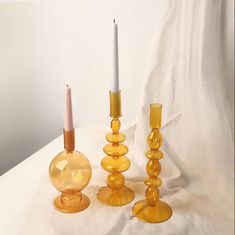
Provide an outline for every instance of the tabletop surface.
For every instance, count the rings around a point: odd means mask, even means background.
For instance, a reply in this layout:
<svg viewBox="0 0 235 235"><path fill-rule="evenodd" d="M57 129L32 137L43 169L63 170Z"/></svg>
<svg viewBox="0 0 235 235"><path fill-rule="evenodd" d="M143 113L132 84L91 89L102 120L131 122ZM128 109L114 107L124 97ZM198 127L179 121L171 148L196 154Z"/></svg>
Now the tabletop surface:
<svg viewBox="0 0 235 235"><path fill-rule="evenodd" d="M173 209L173 215L171 219L161 224L150 224L141 222L137 218L133 218L131 209L135 202L143 198L145 187L143 181L146 177L145 166L140 167L134 159L142 157L144 162L144 154L139 155L131 151L131 147L132 143L127 141L130 150L127 156L131 159L132 165L130 169L124 174L126 178L126 184L133 189L136 195L135 200L126 206L118 207L109 207L99 202L96 197L99 187L105 185L107 173L100 167L100 162L104 155L102 151L103 145L106 143L104 139L105 133L79 129L76 132L76 143L77 149L86 155L89 159L91 163L93 171L92 179L87 187L83 192L90 198L91 204L87 209L79 213L71 214L64 214L59 212L54 209L52 204L53 200L59 193L52 185L49 179L48 172L49 165L54 156L63 150L63 136L60 136L15 167L0 177L0 186L1 190L0 199L0 234L8 235L29 234L59 234L63 235L80 234L167 234L218 234L220 227L213 222L215 215L209 213L211 206L210 202L206 199L178 186L181 182L180 177L180 173L174 166L169 159L165 163L162 158L163 167L167 162L168 175L161 173L161 177L163 181L161 188L161 195L163 200L170 204Z"/></svg>

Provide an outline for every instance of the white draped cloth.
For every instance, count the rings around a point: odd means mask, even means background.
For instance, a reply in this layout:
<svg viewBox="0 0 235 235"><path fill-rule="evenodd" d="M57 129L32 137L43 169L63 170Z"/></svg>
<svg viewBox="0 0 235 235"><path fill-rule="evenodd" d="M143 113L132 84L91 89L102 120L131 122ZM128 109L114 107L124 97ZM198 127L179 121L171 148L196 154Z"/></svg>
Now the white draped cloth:
<svg viewBox="0 0 235 235"><path fill-rule="evenodd" d="M65 235L110 234L136 235L141 234L151 235L155 234L168 235L233 235L234 203L233 198L234 194L233 129L231 125L232 106L226 93L228 80L224 58L223 23L223 16L224 0L175 0L169 1L161 16L156 19L156 30L146 65L143 81L143 88L137 123L132 127L122 131L127 134L127 143L130 151L127 156L132 162L131 168L124 174L126 178L126 184L135 191L136 196L133 202L123 207L109 207L102 204L95 198L99 187L105 185L106 172L99 165L103 155L102 148L105 143L104 137L108 130L99 131L92 129L76 129L76 143L79 150L89 157L93 168L93 176L91 182L84 191L89 197L91 201L89 208L82 212L74 214L62 214L53 209L52 200L58 193L50 183L48 175L48 167L53 156L60 152L63 145L63 140L62 136L40 150L0 178L0 206L1 210L0 234L22 234L26 235L47 234ZM144 223L132 217L131 209L134 203L144 197L145 186L142 181L146 178L145 165L147 161L143 153L148 149L146 139L150 131L149 122L149 103L157 102L163 104L162 133L164 142L161 149L164 153L164 157L161 161L162 169L160 176L163 180L161 188L161 199L170 204L173 210L173 216L168 221L158 224L152 224Z"/></svg>
<svg viewBox="0 0 235 235"><path fill-rule="evenodd" d="M145 139L149 131L148 124L149 104L156 101L163 104L163 121L162 134L163 132L165 158L162 162L163 166L164 182L163 186L174 209L174 216L170 223L171 233L164 224L157 227L155 231L164 234L232 234L234 210L234 161L233 128L229 123L232 107L228 105L225 92L228 81L223 54L223 30L222 17L223 1L173 1L166 11L163 18L158 21L156 33L146 68L144 88L139 117L135 134L135 144L141 153L147 148Z"/></svg>

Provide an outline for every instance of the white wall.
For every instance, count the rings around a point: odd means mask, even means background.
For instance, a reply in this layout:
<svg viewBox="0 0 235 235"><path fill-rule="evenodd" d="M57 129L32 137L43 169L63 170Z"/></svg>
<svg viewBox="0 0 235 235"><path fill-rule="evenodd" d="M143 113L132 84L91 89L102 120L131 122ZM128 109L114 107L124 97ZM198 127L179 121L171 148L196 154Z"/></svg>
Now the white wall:
<svg viewBox="0 0 235 235"><path fill-rule="evenodd" d="M74 121L77 127L95 125L101 128L104 124L108 127L109 119L108 97L109 83L112 74L112 20L114 16L119 25L120 69L120 84L123 95L123 125L130 125L136 117L139 95L145 60L154 30L155 19L164 1L151 0L147 1L137 0L116 1L106 0L76 0L72 1L7 1L0 3L0 174L9 169L27 157L61 133L63 126L64 84L69 83L73 90ZM124 103L128 101L128 108Z"/></svg>

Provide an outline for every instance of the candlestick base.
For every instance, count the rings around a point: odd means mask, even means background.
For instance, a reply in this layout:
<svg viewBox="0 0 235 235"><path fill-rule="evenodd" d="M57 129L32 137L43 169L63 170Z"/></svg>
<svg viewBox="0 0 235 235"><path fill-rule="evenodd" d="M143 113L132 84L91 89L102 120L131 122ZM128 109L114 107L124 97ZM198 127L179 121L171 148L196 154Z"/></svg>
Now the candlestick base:
<svg viewBox="0 0 235 235"><path fill-rule="evenodd" d="M56 198L55 199L53 204L55 209L63 213L74 213L79 212L85 209L89 206L90 202L89 198L86 195L79 192L80 193L68 194L62 194Z"/></svg>
<svg viewBox="0 0 235 235"><path fill-rule="evenodd" d="M100 188L98 193L97 194L98 199L102 202L111 206L120 206L125 205L129 203L133 200L135 196L133 191L129 188L125 186L121 188L115 189L111 189L110 187L106 186L101 188Z"/></svg>
<svg viewBox="0 0 235 235"><path fill-rule="evenodd" d="M142 200L138 202L137 202L132 209L133 213L134 216L141 220L145 222L154 223L160 223L165 221L169 219L172 215L172 210L170 206L166 203L160 200L156 204L152 206L148 205L146 200Z"/></svg>

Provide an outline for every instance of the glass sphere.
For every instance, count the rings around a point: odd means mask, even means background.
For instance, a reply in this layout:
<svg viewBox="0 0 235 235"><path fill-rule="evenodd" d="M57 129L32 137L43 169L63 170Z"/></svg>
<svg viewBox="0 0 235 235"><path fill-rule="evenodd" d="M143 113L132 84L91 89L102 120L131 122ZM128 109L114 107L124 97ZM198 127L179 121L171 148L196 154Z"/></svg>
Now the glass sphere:
<svg viewBox="0 0 235 235"><path fill-rule="evenodd" d="M159 199L159 193L160 193L158 188L154 186L151 186L147 188L145 192L146 201L148 202L148 205L154 206L157 202Z"/></svg>
<svg viewBox="0 0 235 235"><path fill-rule="evenodd" d="M158 160L149 160L146 166L146 170L147 172L150 177L157 177L159 174L161 170L161 166Z"/></svg>
<svg viewBox="0 0 235 235"><path fill-rule="evenodd" d="M79 192L87 186L91 178L92 172L90 163L86 157L82 153L75 151L69 152L63 151L56 156L52 161L49 167L49 171L50 177L52 183L56 189L63 193L70 193L68 194Z"/></svg>
<svg viewBox="0 0 235 235"><path fill-rule="evenodd" d="M113 133L118 133L119 130L121 126L121 123L119 119L115 118L111 121L111 127L113 131Z"/></svg>
<svg viewBox="0 0 235 235"><path fill-rule="evenodd" d="M123 187L125 183L125 179L123 175L118 173L119 174L109 174L107 180L107 184L111 189L116 188L118 189Z"/></svg>
<svg viewBox="0 0 235 235"><path fill-rule="evenodd" d="M149 135L148 138L148 142L150 149L154 149L157 150L161 147L162 143L162 136L159 130L157 129L153 129Z"/></svg>

